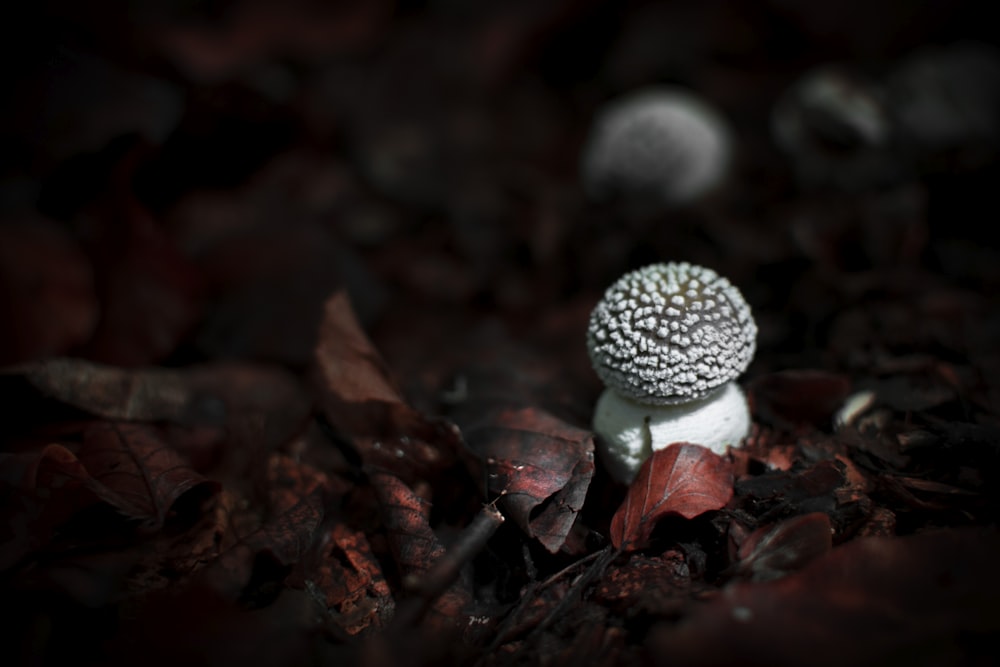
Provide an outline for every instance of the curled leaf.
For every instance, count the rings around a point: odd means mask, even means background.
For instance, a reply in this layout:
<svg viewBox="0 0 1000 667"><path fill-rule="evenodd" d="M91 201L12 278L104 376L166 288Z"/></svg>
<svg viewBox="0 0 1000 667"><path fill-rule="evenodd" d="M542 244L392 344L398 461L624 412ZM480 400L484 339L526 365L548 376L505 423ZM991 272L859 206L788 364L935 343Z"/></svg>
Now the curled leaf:
<svg viewBox="0 0 1000 667"><path fill-rule="evenodd" d="M159 438L153 428L144 425L120 423L102 423L89 428L84 435L84 442L77 456L89 475L85 485L96 495L126 516L140 520L144 528L157 529L163 524L170 508L179 497L196 486L205 484L218 488L192 469L176 451Z"/></svg>
<svg viewBox="0 0 1000 667"><path fill-rule="evenodd" d="M389 543L398 566L408 580L417 582L428 575L437 562L446 556L446 551L429 524L430 505L397 477L384 472L373 471L370 476L378 501L381 506ZM471 599L471 593L457 581L443 591L430 607L430 623L435 624L443 620L454 621L463 615Z"/></svg>
<svg viewBox="0 0 1000 667"><path fill-rule="evenodd" d="M615 514L611 523L611 539L615 548L626 551L644 548L657 520L668 514L676 514L689 519L708 511L720 509L728 503L733 494L733 476L732 467L728 460L699 445L688 443L674 443L665 448L654 452L643 464L628 490L624 501Z"/></svg>
<svg viewBox="0 0 1000 667"><path fill-rule="evenodd" d="M327 300L315 355L314 377L319 390L321 408L332 425L350 438L365 464L387 470L408 480L417 477L434 477L455 464L461 444L457 428L445 421L426 417L404 401L381 357L358 323L346 294L338 291Z"/></svg>
<svg viewBox="0 0 1000 667"><path fill-rule="evenodd" d="M499 507L529 535L536 538L551 552L556 552L563 546L581 508L594 471L593 438L591 432L576 428L539 409L527 408L516 410L503 410L466 434L471 448L485 459L488 477L488 490L491 496L499 496Z"/></svg>

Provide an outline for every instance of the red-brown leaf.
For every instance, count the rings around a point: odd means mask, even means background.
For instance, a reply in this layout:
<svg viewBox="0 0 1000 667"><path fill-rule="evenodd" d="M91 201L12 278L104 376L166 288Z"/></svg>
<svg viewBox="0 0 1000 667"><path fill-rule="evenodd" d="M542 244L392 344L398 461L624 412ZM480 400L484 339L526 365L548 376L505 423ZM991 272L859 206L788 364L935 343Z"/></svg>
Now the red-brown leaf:
<svg viewBox="0 0 1000 667"><path fill-rule="evenodd" d="M724 458L699 445L688 443L674 443L663 449L656 451L643 464L627 492L625 500L612 518L611 539L614 546L622 550L640 549L646 545L657 520L668 514L676 514L689 519L708 511L720 509L728 503L733 493L733 474L731 464Z"/></svg>
<svg viewBox="0 0 1000 667"><path fill-rule="evenodd" d="M78 457L90 476L86 486L100 498L128 517L140 520L145 529L156 529L162 525L170 508L181 495L198 485L211 483L192 469L178 453L162 441L152 428L138 424L118 423L104 423L90 427L86 432Z"/></svg>
<svg viewBox="0 0 1000 667"><path fill-rule="evenodd" d="M430 504L415 493L399 478L384 472L373 472L370 476L382 513L393 555L402 573L409 578L418 579L429 572L435 562L445 556L445 549L438 539L428 522ZM450 586L433 604L432 610L437 617L447 619L457 619L464 611L472 598L469 592L457 583Z"/></svg>
<svg viewBox="0 0 1000 667"><path fill-rule="evenodd" d="M593 438L591 432L576 428L539 409L526 408L517 410L505 410L468 432L467 439L471 448L486 460L489 494L499 498L499 507L529 535L538 539L553 554L562 547L583 504L594 471Z"/></svg>
<svg viewBox="0 0 1000 667"><path fill-rule="evenodd" d="M307 554L314 543L325 513L325 502L330 482L326 475L306 464L298 462L283 454L273 454L268 461L267 481L270 492L263 522L254 529L238 537L238 541L212 564L205 576L214 588L230 598L236 598L252 576L255 559L260 554L265 553L278 563L285 566L295 565Z"/></svg>
<svg viewBox="0 0 1000 667"><path fill-rule="evenodd" d="M208 364L180 369L155 368L127 369L71 358L54 358L9 369L4 374L6 380L23 382L36 391L19 391L17 395L25 414L36 414L40 408L32 403L41 397L55 400L106 420L157 422L182 428L174 431L182 437L168 439L192 460L215 462L222 447L228 444L233 451L222 454L245 455L251 450L267 452L284 443L301 427L312 406L301 383L290 372L269 365L233 362ZM184 429L197 429L196 438Z"/></svg>
<svg viewBox="0 0 1000 667"><path fill-rule="evenodd" d="M331 424L350 438L366 464L387 470L407 480L419 477L434 477L454 464L461 449L461 441L457 428L445 421L426 417L405 403L382 359L356 319L345 292L337 292L327 300L316 351L315 379L320 393L320 405Z"/></svg>
<svg viewBox="0 0 1000 667"><path fill-rule="evenodd" d="M311 564L307 580L323 597L324 604L339 626L350 635L355 635L370 628L383 626L391 615L395 606L388 583L364 533L340 521L332 524L323 537L316 562Z"/></svg>

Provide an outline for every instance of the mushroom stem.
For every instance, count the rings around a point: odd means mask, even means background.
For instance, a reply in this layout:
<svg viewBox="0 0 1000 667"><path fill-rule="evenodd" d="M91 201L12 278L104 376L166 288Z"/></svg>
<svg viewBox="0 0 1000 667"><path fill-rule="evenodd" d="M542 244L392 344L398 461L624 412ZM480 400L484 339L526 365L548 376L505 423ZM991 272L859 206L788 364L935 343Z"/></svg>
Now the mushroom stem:
<svg viewBox="0 0 1000 667"><path fill-rule="evenodd" d="M636 475L642 463L653 451L662 449L674 442L690 442L704 446L719 454L724 454L729 446L737 446L749 434L751 423L749 409L744 393L735 381L730 381L706 397L684 403L669 405L649 405L639 403L624 397L613 389L606 389L597 401L593 421L594 432L598 434L597 447L603 463L614 480L628 484Z"/></svg>

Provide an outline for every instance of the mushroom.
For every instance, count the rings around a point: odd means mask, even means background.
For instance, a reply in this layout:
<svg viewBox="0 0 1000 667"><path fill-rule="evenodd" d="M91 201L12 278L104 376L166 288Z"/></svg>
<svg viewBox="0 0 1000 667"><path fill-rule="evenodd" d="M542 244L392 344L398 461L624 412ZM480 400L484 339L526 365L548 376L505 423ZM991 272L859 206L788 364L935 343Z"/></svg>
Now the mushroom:
<svg viewBox="0 0 1000 667"><path fill-rule="evenodd" d="M590 198L600 201L619 196L637 208L659 208L690 203L712 190L723 181L730 165L733 141L727 121L709 103L692 92L676 87L659 86L639 90L609 103L596 116L584 147L581 162L581 175L585 191Z"/></svg>
<svg viewBox="0 0 1000 667"><path fill-rule="evenodd" d="M772 110L771 121L772 136L777 147L787 155L799 184L806 190L829 189L855 192L896 183L905 178L906 170L894 152L892 123L886 103L883 87L877 82L845 66L833 64L809 70L781 96Z"/></svg>
<svg viewBox="0 0 1000 667"><path fill-rule="evenodd" d="M686 263L658 263L627 273L609 288L591 314L587 336L588 350L594 369L606 386L596 405L593 422L602 461L613 478L628 484L649 454L674 442L694 442L722 455L729 446L736 446L749 432L751 421L746 398L735 380L749 365L755 352L757 328L748 305L736 287L711 269Z"/></svg>

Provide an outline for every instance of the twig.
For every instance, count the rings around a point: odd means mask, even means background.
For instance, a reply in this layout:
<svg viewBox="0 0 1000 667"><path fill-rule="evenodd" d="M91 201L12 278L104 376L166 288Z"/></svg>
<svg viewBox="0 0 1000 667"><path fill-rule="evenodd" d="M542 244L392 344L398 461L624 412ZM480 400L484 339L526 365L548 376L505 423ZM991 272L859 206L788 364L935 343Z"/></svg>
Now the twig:
<svg viewBox="0 0 1000 667"><path fill-rule="evenodd" d="M431 601L441 595L458 577L461 570L475 555L479 553L493 534L504 521L503 515L492 505L486 505L462 532L454 544L447 550L443 556L434 562L429 570L423 573L412 573L403 578L403 586L408 592Z"/></svg>

